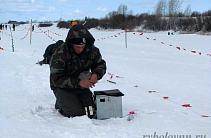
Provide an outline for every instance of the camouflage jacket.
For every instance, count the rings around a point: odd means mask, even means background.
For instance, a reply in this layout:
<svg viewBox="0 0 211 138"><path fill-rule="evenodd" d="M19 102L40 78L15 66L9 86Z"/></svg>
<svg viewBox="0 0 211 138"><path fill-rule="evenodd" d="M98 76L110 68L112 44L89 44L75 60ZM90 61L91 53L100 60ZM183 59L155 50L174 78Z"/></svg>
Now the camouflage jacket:
<svg viewBox="0 0 211 138"><path fill-rule="evenodd" d="M69 89L78 88L82 88L79 84L80 80L78 77L81 72L88 71L92 70L91 71L92 74L97 74L98 78L98 80L102 78L106 72L106 63L102 58L102 57L98 48L93 45L95 40L88 30L83 26L81 25L75 25L69 30L65 43L59 46L53 54L50 61L50 86L53 91L57 88ZM75 53L69 40L76 38L86 38L86 44L84 49L80 56Z"/></svg>

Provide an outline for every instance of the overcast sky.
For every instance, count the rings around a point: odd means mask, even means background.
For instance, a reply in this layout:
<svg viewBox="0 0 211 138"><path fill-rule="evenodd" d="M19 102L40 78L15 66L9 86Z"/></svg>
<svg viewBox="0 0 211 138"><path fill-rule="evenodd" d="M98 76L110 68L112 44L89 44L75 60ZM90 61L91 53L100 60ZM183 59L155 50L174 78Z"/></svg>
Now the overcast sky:
<svg viewBox="0 0 211 138"><path fill-rule="evenodd" d="M132 10L134 15L138 13L145 13L143 12L152 13L158 1L159 0L0 0L0 23L4 23L10 20L21 21L28 21L32 20L43 21L53 21L58 20L61 18L64 20L84 19L86 16L92 18L98 18L105 17L105 15L112 11L116 11L119 5L122 4L127 5L128 10ZM196 11L203 12L211 9L211 0L180 0L184 2L183 3L181 9L183 12L189 3L190 4L192 11Z"/></svg>

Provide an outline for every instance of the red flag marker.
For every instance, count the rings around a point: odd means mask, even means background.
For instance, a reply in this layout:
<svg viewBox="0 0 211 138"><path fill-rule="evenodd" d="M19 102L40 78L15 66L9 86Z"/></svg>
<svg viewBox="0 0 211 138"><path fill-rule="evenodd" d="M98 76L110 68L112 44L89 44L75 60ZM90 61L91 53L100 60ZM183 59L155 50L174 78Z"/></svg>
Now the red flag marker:
<svg viewBox="0 0 211 138"><path fill-rule="evenodd" d="M123 78L125 77L116 76L116 78Z"/></svg>
<svg viewBox="0 0 211 138"><path fill-rule="evenodd" d="M180 50L180 47L176 47L176 48Z"/></svg>
<svg viewBox="0 0 211 138"><path fill-rule="evenodd" d="M192 53L196 53L196 51L191 51Z"/></svg>
<svg viewBox="0 0 211 138"><path fill-rule="evenodd" d="M164 44L164 42L160 42L163 44Z"/></svg>
<svg viewBox="0 0 211 138"><path fill-rule="evenodd" d="M143 35L143 33L139 34L142 35Z"/></svg>
<svg viewBox="0 0 211 138"><path fill-rule="evenodd" d="M199 55L201 55L201 52L199 52Z"/></svg>
<svg viewBox="0 0 211 138"><path fill-rule="evenodd" d="M171 46L173 45L168 45Z"/></svg>
<svg viewBox="0 0 211 138"><path fill-rule="evenodd" d="M209 117L211 116L201 115L203 117Z"/></svg>
<svg viewBox="0 0 211 138"><path fill-rule="evenodd" d="M149 38L147 36L146 38L149 40Z"/></svg>
<svg viewBox="0 0 211 138"><path fill-rule="evenodd" d="M170 97L163 97L164 99L168 99Z"/></svg>
<svg viewBox="0 0 211 138"><path fill-rule="evenodd" d="M157 39L152 39L155 41Z"/></svg>
<svg viewBox="0 0 211 138"><path fill-rule="evenodd" d="M116 34L115 37L117 37Z"/></svg>
<svg viewBox="0 0 211 138"><path fill-rule="evenodd" d="M112 74L108 72L109 75L111 75L110 79L112 79L114 74Z"/></svg>
<svg viewBox="0 0 211 138"><path fill-rule="evenodd" d="M137 85L133 86L137 88L138 86Z"/></svg>
<svg viewBox="0 0 211 138"><path fill-rule="evenodd" d="M154 93L157 91L149 91L149 93L155 92Z"/></svg>
<svg viewBox="0 0 211 138"><path fill-rule="evenodd" d="M185 50L187 49L183 48L184 51L187 51Z"/></svg>
<svg viewBox="0 0 211 138"><path fill-rule="evenodd" d="M185 104L181 106L186 107L193 107L189 105L191 104Z"/></svg>
<svg viewBox="0 0 211 138"><path fill-rule="evenodd" d="M134 33L133 33L134 35L136 34Z"/></svg>

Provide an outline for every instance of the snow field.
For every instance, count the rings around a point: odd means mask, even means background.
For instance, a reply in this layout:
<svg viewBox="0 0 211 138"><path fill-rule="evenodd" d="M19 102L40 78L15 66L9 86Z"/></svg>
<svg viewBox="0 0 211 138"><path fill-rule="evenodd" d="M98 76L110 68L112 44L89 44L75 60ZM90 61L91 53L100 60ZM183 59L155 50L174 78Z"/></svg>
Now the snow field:
<svg viewBox="0 0 211 138"><path fill-rule="evenodd" d="M107 63L107 73L91 91L114 89L118 89L126 95L123 98L123 118L113 118L105 120L91 120L86 117L64 118L54 109L55 98L49 86L49 65L40 66L35 64L38 60L42 60L45 49L48 45L59 39L65 40L68 30L66 29L59 29L54 26L47 28L41 28L44 31L49 30L62 36L49 33L51 40L45 33L32 33L32 45L29 44L29 35L26 36L27 31L13 31L15 51L12 53L10 32L6 31L1 35L0 46L4 48L0 53L0 73L1 71L0 80L0 124L1 138L37 138L41 137L52 138L61 138L65 137L78 138L90 137L103 138L111 137L112 138L143 138L144 135L153 135L155 131L159 135L164 135L167 131L169 135L190 135L194 138L197 134L206 135L207 138L211 137L210 129L211 123L210 117L202 117L201 115L211 116L211 103L210 99L211 95L211 87L210 82L211 74L210 70L211 66L211 58L205 54L211 54L211 49L210 45L211 41L210 36L190 35L182 35L176 34L168 37L167 32L151 33L143 33L143 35L138 35L141 33L128 33L128 49L125 48L125 42L124 33L118 34L123 30L109 31L101 31L94 29L90 29L90 31L96 39L95 45L99 48L103 57ZM131 121L127 121L127 115L131 111L136 111L135 119ZM22 30L30 25L19 25L16 30ZM192 49L202 53L202 55L190 52ZM178 46L188 49L186 51L177 49ZM189 104L193 107L182 107L183 104ZM117 84L108 83L107 80L115 81ZM35 27L35 32L41 32L39 28ZM109 74L114 74L111 80ZM163 99L164 95L170 99ZM151 93L148 91L157 91ZM115 35L118 37L110 37Z"/></svg>

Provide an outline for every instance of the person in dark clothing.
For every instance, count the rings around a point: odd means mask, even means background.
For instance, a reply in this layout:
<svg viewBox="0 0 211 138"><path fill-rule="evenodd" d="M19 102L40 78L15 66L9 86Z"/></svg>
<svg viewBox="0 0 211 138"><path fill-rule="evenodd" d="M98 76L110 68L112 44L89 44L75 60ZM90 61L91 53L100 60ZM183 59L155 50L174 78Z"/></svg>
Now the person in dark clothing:
<svg viewBox="0 0 211 138"><path fill-rule="evenodd" d="M32 25L32 31L34 31L34 25Z"/></svg>
<svg viewBox="0 0 211 138"><path fill-rule="evenodd" d="M65 42L63 40L59 40L55 43L51 44L47 47L43 56L45 58L41 61L37 63L40 64L42 66L44 64L49 64L51 57L56 48L57 48L63 43Z"/></svg>
<svg viewBox="0 0 211 138"><path fill-rule="evenodd" d="M94 46L94 38L86 28L82 25L74 25L69 31L65 42L59 47L56 50L53 54L50 63L50 86L54 93L56 98L55 108L59 110L62 115L68 117L72 117L86 115L91 118L95 115L94 110L95 107L92 93L89 88L94 87L98 80L102 78L106 72L106 62L102 58L101 54L98 48Z"/></svg>
<svg viewBox="0 0 211 138"><path fill-rule="evenodd" d="M15 31L15 24L13 24L13 31Z"/></svg>

